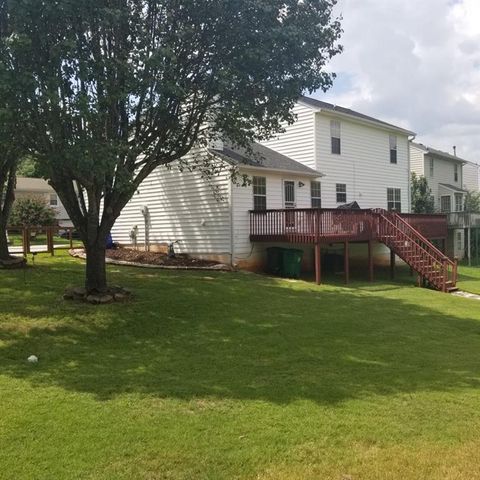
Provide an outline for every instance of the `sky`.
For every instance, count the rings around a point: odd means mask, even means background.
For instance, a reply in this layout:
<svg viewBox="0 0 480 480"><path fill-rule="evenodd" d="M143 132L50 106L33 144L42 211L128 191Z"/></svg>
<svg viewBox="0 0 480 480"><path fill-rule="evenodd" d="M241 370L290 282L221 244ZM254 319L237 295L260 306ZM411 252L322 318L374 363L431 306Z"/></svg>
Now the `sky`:
<svg viewBox="0 0 480 480"><path fill-rule="evenodd" d="M333 88L326 93L316 92L313 96L332 103L347 107L406 128L417 133L416 141L441 150L452 152L453 145L457 146L457 155L467 160L480 164L480 0L339 0L336 13L343 15L342 26L344 32L340 42L344 48L344 52L333 59L328 68L337 74Z"/></svg>

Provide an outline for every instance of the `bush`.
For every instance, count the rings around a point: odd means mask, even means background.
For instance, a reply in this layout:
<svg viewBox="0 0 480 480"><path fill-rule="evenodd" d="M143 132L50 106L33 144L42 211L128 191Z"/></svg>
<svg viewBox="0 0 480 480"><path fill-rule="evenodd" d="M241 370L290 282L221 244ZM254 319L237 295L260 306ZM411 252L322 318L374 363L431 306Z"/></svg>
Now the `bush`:
<svg viewBox="0 0 480 480"><path fill-rule="evenodd" d="M36 197L25 197L15 201L12 210L9 223L13 226L23 226L27 227L34 226L51 226L56 224L56 211L48 205L43 199Z"/></svg>

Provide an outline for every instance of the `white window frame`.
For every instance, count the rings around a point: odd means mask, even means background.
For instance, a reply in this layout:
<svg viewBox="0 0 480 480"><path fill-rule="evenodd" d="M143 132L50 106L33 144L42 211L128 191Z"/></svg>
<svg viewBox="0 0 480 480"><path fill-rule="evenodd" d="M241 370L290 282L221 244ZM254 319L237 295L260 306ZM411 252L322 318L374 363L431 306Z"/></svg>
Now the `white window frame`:
<svg viewBox="0 0 480 480"><path fill-rule="evenodd" d="M297 195L296 186L296 181L291 179L283 179L282 182L282 191L283 205L284 209L292 209L296 208ZM287 202L289 203L287 206L286 194L285 189L286 183L291 183L293 186L293 202Z"/></svg>
<svg viewBox="0 0 480 480"><path fill-rule="evenodd" d="M387 187L387 210L391 211L402 212L401 192L401 188L393 187Z"/></svg>
<svg viewBox="0 0 480 480"><path fill-rule="evenodd" d="M455 193L454 195L455 211L456 212L461 212L464 210L463 205L464 205L464 201L463 194L459 193ZM460 200L460 201L457 200L461 199Z"/></svg>
<svg viewBox="0 0 480 480"><path fill-rule="evenodd" d="M454 182L456 182L456 184L459 180L459 173L458 164L454 164Z"/></svg>
<svg viewBox="0 0 480 480"><path fill-rule="evenodd" d="M252 179L252 188L253 200L252 198L253 204L253 210L257 210L259 211L268 209L267 208L267 178L263 176L253 176ZM264 202L265 206L261 208L257 209L256 208L255 203L255 199L258 198L264 198ZM255 190L259 188L263 188L264 189L264 193L259 193ZM259 185L255 183L259 180L263 180L263 185Z"/></svg>
<svg viewBox="0 0 480 480"><path fill-rule="evenodd" d="M331 119L333 120L330 120L330 127L331 149L331 154L336 155L341 155L341 122L338 120ZM334 139L339 141L338 142L338 152L334 150Z"/></svg>
<svg viewBox="0 0 480 480"><path fill-rule="evenodd" d="M58 195L55 193L50 193L49 196L49 203L50 207L57 207L58 205Z"/></svg>
<svg viewBox="0 0 480 480"><path fill-rule="evenodd" d="M398 139L396 135L389 135L390 156L390 164L398 164Z"/></svg>
<svg viewBox="0 0 480 480"><path fill-rule="evenodd" d="M451 213L452 209L452 199L451 195L441 195L440 198L440 209L442 213ZM448 199L448 209L446 209L445 210L443 201L444 199Z"/></svg>
<svg viewBox="0 0 480 480"><path fill-rule="evenodd" d="M312 180L310 186L311 207L314 208L321 208L321 182L316 180ZM319 201L319 205L314 205L315 201ZM316 190L315 192L313 191Z"/></svg>
<svg viewBox="0 0 480 480"><path fill-rule="evenodd" d="M435 159L431 158L429 160L429 169L430 177L434 177L434 160Z"/></svg>
<svg viewBox="0 0 480 480"><path fill-rule="evenodd" d="M348 200L347 189L347 184L341 183L337 183L336 186L336 203L341 204L346 204ZM345 196L345 200L339 200L338 197L339 194L344 194ZM344 187L344 191L339 191L339 187Z"/></svg>

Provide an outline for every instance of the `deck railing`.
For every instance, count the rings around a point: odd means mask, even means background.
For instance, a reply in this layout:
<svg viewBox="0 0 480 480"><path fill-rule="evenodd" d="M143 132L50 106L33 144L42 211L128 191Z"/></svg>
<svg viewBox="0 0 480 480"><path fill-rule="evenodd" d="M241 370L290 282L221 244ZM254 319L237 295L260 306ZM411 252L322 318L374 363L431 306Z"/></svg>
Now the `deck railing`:
<svg viewBox="0 0 480 480"><path fill-rule="evenodd" d="M475 228L480 227L480 213L462 212L452 212L447 214L448 222L448 226L451 228Z"/></svg>
<svg viewBox="0 0 480 480"><path fill-rule="evenodd" d="M372 210L312 209L276 209L274 210L250 211L250 237L251 241L285 242L305 244L318 242L329 243L349 241L361 241L376 240L378 233L378 215ZM445 215L426 215L400 214L403 219L428 239L447 238L447 221Z"/></svg>

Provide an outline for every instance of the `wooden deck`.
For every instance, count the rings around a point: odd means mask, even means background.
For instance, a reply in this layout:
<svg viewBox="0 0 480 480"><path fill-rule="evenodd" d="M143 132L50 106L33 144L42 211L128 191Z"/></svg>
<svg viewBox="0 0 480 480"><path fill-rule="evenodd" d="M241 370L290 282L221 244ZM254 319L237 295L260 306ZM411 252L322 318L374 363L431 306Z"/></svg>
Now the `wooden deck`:
<svg viewBox="0 0 480 480"><path fill-rule="evenodd" d="M284 209L278 210L250 211L250 241L255 242L275 242L315 245L315 264L316 282L321 283L321 251L322 245L334 243L344 243L344 262L345 282L349 282L349 243L354 242L368 242L368 264L369 278L373 281L373 250L372 246L374 241L383 242L390 250L391 271L393 276L396 256L400 257L418 274L419 284L428 284L444 292L456 291L457 263L450 259L433 244L431 240L446 240L448 232L447 215L429 215L399 214L382 210L302 209Z"/></svg>
<svg viewBox="0 0 480 480"><path fill-rule="evenodd" d="M311 209L282 209L276 210L250 211L250 241L255 242L281 242L299 244L358 242L365 242L378 240L379 234L379 211L371 210ZM400 214L402 218L425 237L430 240L447 238L447 215L432 215Z"/></svg>

